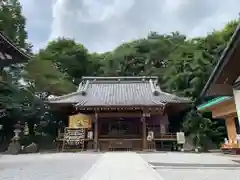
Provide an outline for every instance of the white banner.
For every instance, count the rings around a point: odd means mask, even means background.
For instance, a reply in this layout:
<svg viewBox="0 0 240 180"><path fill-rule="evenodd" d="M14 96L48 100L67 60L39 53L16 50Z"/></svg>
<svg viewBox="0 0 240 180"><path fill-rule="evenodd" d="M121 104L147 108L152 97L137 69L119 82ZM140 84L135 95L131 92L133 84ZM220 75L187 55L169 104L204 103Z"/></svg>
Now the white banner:
<svg viewBox="0 0 240 180"><path fill-rule="evenodd" d="M240 126L240 90L233 89L234 98L236 107L237 114L239 123Z"/></svg>
<svg viewBox="0 0 240 180"><path fill-rule="evenodd" d="M184 132L177 132L177 143L180 144L184 144L185 142L185 136Z"/></svg>

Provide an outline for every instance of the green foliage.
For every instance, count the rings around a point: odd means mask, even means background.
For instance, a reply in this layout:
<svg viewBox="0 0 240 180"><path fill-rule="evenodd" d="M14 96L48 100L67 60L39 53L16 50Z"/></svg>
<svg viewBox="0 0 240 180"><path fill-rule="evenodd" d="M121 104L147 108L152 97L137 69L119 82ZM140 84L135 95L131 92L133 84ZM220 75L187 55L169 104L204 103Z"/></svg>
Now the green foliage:
<svg viewBox="0 0 240 180"><path fill-rule="evenodd" d="M1 3L0 10L0 31L1 31L14 42L17 46L26 50L29 52L31 52L31 46L27 41L27 33L25 27L26 20L24 16L22 14L22 8L20 3L19 0L3 0L5 1Z"/></svg>
<svg viewBox="0 0 240 180"><path fill-rule="evenodd" d="M88 53L84 46L80 44L78 44L73 40L61 38L58 39L50 42L49 42L48 46L44 49L40 51L40 52L37 56L39 60L46 60L51 61L56 68L57 69L61 72L65 74L68 74L72 81L73 82L77 85L80 83L81 78L83 75L87 75L89 73L87 68L88 64Z"/></svg>
<svg viewBox="0 0 240 180"><path fill-rule="evenodd" d="M45 109L43 102L36 96L30 87L26 87L22 82L22 76L24 65L17 64L11 66L4 69L0 66L0 124L4 125L3 131L6 136L11 138L12 126L18 121L24 122L30 120L28 119L33 119L33 121L40 118L42 115L42 113ZM25 29L25 19L22 15L21 10L21 6L18 0L6 0L1 3L0 10L0 29L9 39L15 43L18 48L25 49L29 54L31 51L31 45L27 41L27 33Z"/></svg>
<svg viewBox="0 0 240 180"><path fill-rule="evenodd" d="M24 77L30 81L27 82L31 82L35 88L36 93L37 92L45 92L45 93L58 95L65 94L71 92L73 92L76 88L76 86L72 83L70 78L68 77L66 73L65 74L59 71L54 67L53 62L45 60L35 59L31 61L27 65L26 69L27 73Z"/></svg>
<svg viewBox="0 0 240 180"><path fill-rule="evenodd" d="M26 120L30 118L39 118L44 110L44 105L42 101L31 92L27 89L20 89L15 86L9 82L0 82L0 106L4 111L5 116L12 118L15 122L18 121L22 121Z"/></svg>
<svg viewBox="0 0 240 180"><path fill-rule="evenodd" d="M60 95L72 92L76 90L82 76L123 76L154 75L158 76L160 85L163 90L178 95L189 97L196 101L213 68L227 44L239 21L231 21L222 30L211 32L205 37L199 37L191 39L178 32L163 35L151 31L147 37L122 44L113 51L101 54L95 53L89 53L85 47L71 39L60 38L50 42L25 66L21 65L16 65L4 71L0 68L1 72L4 76L0 83L0 107L1 111L6 113L4 117L6 117L14 122L18 119L38 119L33 121L43 120L44 112L49 111L40 99L50 94ZM0 8L0 30L4 32L15 44L31 53L31 46L27 41L27 33L25 30L25 19L21 13L21 6L18 0L5 0L3 5ZM195 136L196 144L204 145L204 142L207 137L215 137L220 132L214 122L209 119L203 117L197 112L191 111L187 116L184 122L184 127L185 131ZM22 77L24 77L24 83L22 83ZM3 120L0 113L0 120Z"/></svg>
<svg viewBox="0 0 240 180"><path fill-rule="evenodd" d="M205 37L187 39L186 36L176 32L166 35L161 35L155 32L151 32L148 37L130 42L121 45L111 52L100 54L94 53L90 53L81 45L70 39L59 39L50 42L46 48L41 50L36 56L40 65L35 65L36 69L42 65L49 66L37 74L30 70L28 70L35 81L37 87L44 87L37 89L45 90L47 85L51 89L50 92L54 94L64 93L64 84L68 84L65 92L70 92L74 86L70 86L71 83L78 85L82 77L88 75L92 76L96 75L101 76L120 76L157 75L159 78L159 82L163 90L178 95L189 97L196 101L213 68L220 56L237 25L238 21L232 21L221 31L215 31L209 34ZM50 72L46 76L44 71ZM51 76L48 81L48 76ZM30 67L29 69L35 69Z"/></svg>
<svg viewBox="0 0 240 180"><path fill-rule="evenodd" d="M194 109L193 109L188 113L184 119L183 126L184 133L185 131L187 135L193 138L194 144L197 147L201 147L207 150L209 141L215 140L215 137L221 137L223 133L223 128L220 126L218 126L217 121L212 121L211 119L203 117L201 113Z"/></svg>

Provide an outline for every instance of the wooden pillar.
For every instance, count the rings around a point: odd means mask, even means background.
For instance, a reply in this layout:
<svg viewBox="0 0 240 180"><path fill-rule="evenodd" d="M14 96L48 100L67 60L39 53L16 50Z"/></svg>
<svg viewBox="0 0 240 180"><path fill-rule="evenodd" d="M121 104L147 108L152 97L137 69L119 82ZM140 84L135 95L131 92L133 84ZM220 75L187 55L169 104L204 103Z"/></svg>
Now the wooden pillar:
<svg viewBox="0 0 240 180"><path fill-rule="evenodd" d="M4 80L3 79L3 66L2 68L0 64L0 81Z"/></svg>
<svg viewBox="0 0 240 180"><path fill-rule="evenodd" d="M226 123L228 138L229 142L231 140L233 142L235 141L237 136L236 127L235 120L235 116L230 116L232 117L227 117L225 121Z"/></svg>
<svg viewBox="0 0 240 180"><path fill-rule="evenodd" d="M94 148L97 152L98 150L98 117L97 113L95 113L95 117L94 128Z"/></svg>
<svg viewBox="0 0 240 180"><path fill-rule="evenodd" d="M147 139L146 124L146 119L145 114L143 114L142 119L142 144L143 142L142 146L143 150L146 150L147 148Z"/></svg>

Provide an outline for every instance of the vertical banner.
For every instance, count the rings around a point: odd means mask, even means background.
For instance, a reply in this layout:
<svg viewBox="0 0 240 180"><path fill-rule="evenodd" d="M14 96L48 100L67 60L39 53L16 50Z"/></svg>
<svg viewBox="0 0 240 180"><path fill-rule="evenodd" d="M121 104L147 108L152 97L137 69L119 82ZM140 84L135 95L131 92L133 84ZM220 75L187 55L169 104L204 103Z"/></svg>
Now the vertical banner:
<svg viewBox="0 0 240 180"><path fill-rule="evenodd" d="M234 98L236 107L237 115L239 124L240 126L240 90L234 89L233 90ZM240 127L236 127L237 129Z"/></svg>
<svg viewBox="0 0 240 180"><path fill-rule="evenodd" d="M91 129L92 125L92 121L90 116L83 114L80 113L75 115L69 116L69 128L86 128Z"/></svg>
<svg viewBox="0 0 240 180"><path fill-rule="evenodd" d="M177 134L177 144L184 144L185 142L185 133L183 132L177 132L176 136Z"/></svg>

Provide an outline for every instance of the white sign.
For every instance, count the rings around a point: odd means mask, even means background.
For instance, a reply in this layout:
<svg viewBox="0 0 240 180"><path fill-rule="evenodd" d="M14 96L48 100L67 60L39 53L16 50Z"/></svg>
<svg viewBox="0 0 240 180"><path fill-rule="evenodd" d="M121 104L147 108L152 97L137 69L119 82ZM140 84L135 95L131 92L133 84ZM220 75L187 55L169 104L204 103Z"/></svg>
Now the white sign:
<svg viewBox="0 0 240 180"><path fill-rule="evenodd" d="M88 136L87 134L88 138L89 139L93 139L93 132L92 131L88 131Z"/></svg>
<svg viewBox="0 0 240 180"><path fill-rule="evenodd" d="M185 142L185 136L184 132L177 132L177 143L180 144L184 144Z"/></svg>
<svg viewBox="0 0 240 180"><path fill-rule="evenodd" d="M149 131L148 134L147 139L148 141L152 141L154 138L154 132L153 131Z"/></svg>
<svg viewBox="0 0 240 180"><path fill-rule="evenodd" d="M239 124L240 126L240 90L234 89L233 90L234 98L237 112Z"/></svg>

